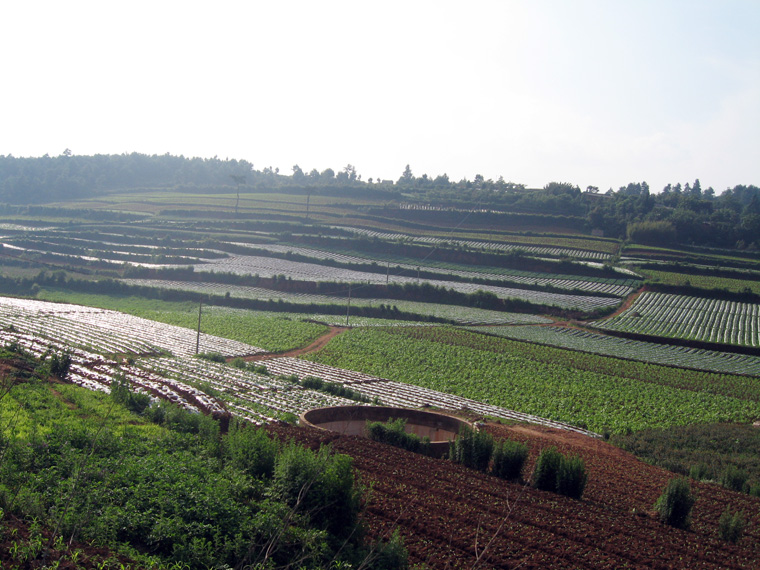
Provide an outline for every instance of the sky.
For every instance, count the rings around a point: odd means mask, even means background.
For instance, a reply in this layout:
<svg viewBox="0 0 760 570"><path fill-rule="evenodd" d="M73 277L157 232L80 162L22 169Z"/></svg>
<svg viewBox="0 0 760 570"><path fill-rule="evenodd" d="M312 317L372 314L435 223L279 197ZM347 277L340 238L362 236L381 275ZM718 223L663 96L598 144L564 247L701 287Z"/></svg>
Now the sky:
<svg viewBox="0 0 760 570"><path fill-rule="evenodd" d="M416 176L446 174L453 180L482 176L540 187L552 181L609 189L645 180L655 192L670 183L699 181L718 192L738 184L760 184L760 0L643 0L357 1L309 0L121 1L4 1L0 7L0 155L57 156L67 148L77 155L139 153L246 159L257 169L272 166L289 175L296 164L305 171L354 166L363 179L398 179L408 163Z"/></svg>

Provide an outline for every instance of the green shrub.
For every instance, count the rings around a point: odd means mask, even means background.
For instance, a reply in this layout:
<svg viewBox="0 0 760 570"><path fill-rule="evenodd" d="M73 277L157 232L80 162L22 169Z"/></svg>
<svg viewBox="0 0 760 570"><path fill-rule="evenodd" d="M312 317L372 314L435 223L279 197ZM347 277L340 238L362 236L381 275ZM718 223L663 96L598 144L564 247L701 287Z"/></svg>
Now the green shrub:
<svg viewBox="0 0 760 570"><path fill-rule="evenodd" d="M727 506L720 518L718 528L719 535L722 539L732 543L737 543L742 537L745 526L745 521L740 512L732 513L730 507Z"/></svg>
<svg viewBox="0 0 760 570"><path fill-rule="evenodd" d="M230 363L231 366L241 369L245 370L248 366L246 361L241 357L235 357Z"/></svg>
<svg viewBox="0 0 760 570"><path fill-rule="evenodd" d="M578 456L567 457L560 453L554 446L542 450L538 458L532 476L532 484L535 488L558 493L576 499L581 499L588 479L584 461Z"/></svg>
<svg viewBox="0 0 760 570"><path fill-rule="evenodd" d="M72 361L71 355L67 350L60 355L56 353L52 354L50 362L50 373L61 380L65 380L67 378Z"/></svg>
<svg viewBox="0 0 760 570"><path fill-rule="evenodd" d="M285 503L295 511L297 515L305 516L315 527L326 530L336 537L345 537L353 531L358 519L360 500L360 488L355 484L351 458L345 455L333 454L329 447L322 446L317 453L293 443L282 449L276 460L273 479L270 491L272 497Z"/></svg>
<svg viewBox="0 0 760 570"><path fill-rule="evenodd" d="M369 439L398 447L414 452L420 452L424 449L421 438L415 434L406 432L405 428L406 424L406 420L402 418L395 419L391 418L386 422L366 422L366 432Z"/></svg>
<svg viewBox="0 0 760 570"><path fill-rule="evenodd" d="M547 491L556 492L557 488L557 478L563 457L556 447L552 446L541 451L535 465L531 478L532 486L538 489Z"/></svg>
<svg viewBox="0 0 760 570"><path fill-rule="evenodd" d="M322 379L314 377L306 377L301 380L301 384L304 388L316 390L320 390L324 385L325 383Z"/></svg>
<svg viewBox="0 0 760 570"><path fill-rule="evenodd" d="M572 457L563 457L558 474L557 483L557 492L563 495L576 499L581 499L588 479L585 464L581 458L577 456Z"/></svg>
<svg viewBox="0 0 760 570"><path fill-rule="evenodd" d="M528 447L524 444L510 440L504 440L495 444L492 456L491 474L502 479L513 480L521 479L524 464L528 456Z"/></svg>
<svg viewBox="0 0 760 570"><path fill-rule="evenodd" d="M740 492L744 492L749 476L747 472L733 465L728 465L721 475L720 480L721 485L722 485L728 489Z"/></svg>
<svg viewBox="0 0 760 570"><path fill-rule="evenodd" d="M142 414L151 403L150 395L133 392L131 387L131 383L123 373L117 373L113 378L110 385L110 394L114 401L124 406L131 411L139 415Z"/></svg>
<svg viewBox="0 0 760 570"><path fill-rule="evenodd" d="M265 431L243 422L236 421L231 423L229 432L225 440L225 454L234 467L238 468L252 476L259 478L264 477L268 478L273 476L276 458L279 447L276 441L269 437Z"/></svg>
<svg viewBox="0 0 760 570"><path fill-rule="evenodd" d="M450 459L467 467L486 472L488 468L493 451L494 445L493 437L488 433L473 429L468 426L462 426L458 434L457 438L450 443L449 454Z"/></svg>
<svg viewBox="0 0 760 570"><path fill-rule="evenodd" d="M689 470L689 477L696 480L701 481L712 481L716 479L714 470L707 465L703 463L699 463L691 466Z"/></svg>
<svg viewBox="0 0 760 570"><path fill-rule="evenodd" d="M376 570L406 570L409 568L408 557L408 552L397 528L393 533L391 537L387 542L379 541L376 543L374 552L369 557L369 568Z"/></svg>
<svg viewBox="0 0 760 570"><path fill-rule="evenodd" d="M689 528L691 520L691 510L696 500L692 493L688 480L682 477L670 479L662 495L659 497L654 506L659 515L660 520L664 523L677 528L685 529Z"/></svg>
<svg viewBox="0 0 760 570"><path fill-rule="evenodd" d="M226 358L221 353L217 352L204 352L206 353L201 353L194 355L198 358L214 362L221 363L226 363Z"/></svg>

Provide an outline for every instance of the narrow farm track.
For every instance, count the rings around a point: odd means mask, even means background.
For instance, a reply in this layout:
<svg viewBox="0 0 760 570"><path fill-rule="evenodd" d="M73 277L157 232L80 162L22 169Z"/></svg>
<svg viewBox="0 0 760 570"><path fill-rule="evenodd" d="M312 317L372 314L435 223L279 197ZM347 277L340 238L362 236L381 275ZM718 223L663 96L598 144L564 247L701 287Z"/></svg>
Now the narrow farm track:
<svg viewBox="0 0 760 570"><path fill-rule="evenodd" d="M372 489L364 516L371 536L387 538L396 527L400 528L413 563L426 563L432 568L474 568L589 569L636 568L681 569L755 568L760 555L759 500L712 485L693 483L698 497L691 531L681 531L662 525L650 510L672 473L646 464L600 440L549 428L522 425L510 426L491 424L486 428L496 436L525 441L532 449L525 473L529 473L541 448L554 444L564 453L581 455L589 469L589 482L584 499L577 501L472 471L444 460L434 460L364 439L304 428L286 427L271 428L282 438L292 438L313 448L329 442L335 451L352 456L362 483ZM729 545L717 537L717 520L727 504L748 514L748 530L738 546Z"/></svg>
<svg viewBox="0 0 760 570"><path fill-rule="evenodd" d="M247 361L258 361L283 357L296 357L316 351L322 348L333 338L349 329L348 327L334 326L330 326L328 332L318 338L307 346L301 348L279 353L268 353L251 355L243 358Z"/></svg>

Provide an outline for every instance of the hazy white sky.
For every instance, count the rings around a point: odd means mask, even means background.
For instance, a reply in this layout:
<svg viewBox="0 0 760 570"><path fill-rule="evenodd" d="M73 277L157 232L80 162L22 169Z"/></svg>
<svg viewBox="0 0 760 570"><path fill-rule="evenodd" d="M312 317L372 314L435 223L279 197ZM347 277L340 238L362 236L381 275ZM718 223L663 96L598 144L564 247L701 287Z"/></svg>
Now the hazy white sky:
<svg viewBox="0 0 760 570"><path fill-rule="evenodd" d="M305 171L354 165L363 178L398 178L408 162L415 175L447 173L454 180L479 174L538 187L555 180L603 189L645 180L657 192L667 183L699 181L720 191L736 184L760 184L760 0L659 0L345 1L207 1L4 1L0 7L0 47L3 83L0 92L0 154L22 156L58 155L67 147L77 154L144 153L246 159L258 169L271 165L288 174L295 163Z"/></svg>

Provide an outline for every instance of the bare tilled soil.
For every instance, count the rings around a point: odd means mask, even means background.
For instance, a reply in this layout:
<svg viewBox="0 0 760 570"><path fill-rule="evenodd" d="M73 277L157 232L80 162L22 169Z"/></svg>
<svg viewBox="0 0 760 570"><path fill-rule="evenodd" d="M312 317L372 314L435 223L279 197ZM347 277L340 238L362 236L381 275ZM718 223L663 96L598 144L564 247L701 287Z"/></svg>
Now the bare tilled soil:
<svg viewBox="0 0 760 570"><path fill-rule="evenodd" d="M574 433L544 427L489 425L486 429L496 436L528 442L532 452L524 473L529 474L540 450L553 444L563 453L583 456L589 472L589 482L581 502L534 489L524 484L506 482L443 460L435 460L364 439L304 428L286 427L273 428L280 436L294 439L314 448L329 441L335 450L352 456L363 484L371 489L365 514L370 536L387 537L398 526L414 563L426 563L432 568L608 569L631 568L679 569L757 568L760 555L760 499L728 491L718 486L691 482L698 498L693 513L692 530L682 531L661 524L652 509L672 473L643 463L605 442ZM727 543L718 537L717 522L726 505L744 512L748 526L738 546Z"/></svg>

